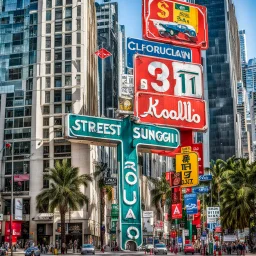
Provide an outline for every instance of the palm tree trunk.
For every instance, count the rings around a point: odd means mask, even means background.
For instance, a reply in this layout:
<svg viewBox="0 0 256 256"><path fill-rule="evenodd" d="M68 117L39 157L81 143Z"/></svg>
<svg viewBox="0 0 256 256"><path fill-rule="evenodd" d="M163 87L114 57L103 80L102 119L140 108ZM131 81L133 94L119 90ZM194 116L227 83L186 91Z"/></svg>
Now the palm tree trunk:
<svg viewBox="0 0 256 256"><path fill-rule="evenodd" d="M66 234L65 225L65 212L60 212L61 222L61 242L60 246L62 247L62 243L65 243L66 245L66 237L65 232Z"/></svg>

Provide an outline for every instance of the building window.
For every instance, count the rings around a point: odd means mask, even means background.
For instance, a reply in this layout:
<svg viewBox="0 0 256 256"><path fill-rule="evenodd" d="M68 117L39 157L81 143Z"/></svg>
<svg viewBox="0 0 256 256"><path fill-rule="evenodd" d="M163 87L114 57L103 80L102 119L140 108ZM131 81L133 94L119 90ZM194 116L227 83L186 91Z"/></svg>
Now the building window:
<svg viewBox="0 0 256 256"><path fill-rule="evenodd" d="M57 138L63 137L62 130L62 128L54 128L54 137Z"/></svg>
<svg viewBox="0 0 256 256"><path fill-rule="evenodd" d="M65 34L65 45L71 45L72 43L72 34Z"/></svg>
<svg viewBox="0 0 256 256"><path fill-rule="evenodd" d="M72 111L72 105L68 103L69 104L65 104L65 113L71 113Z"/></svg>
<svg viewBox="0 0 256 256"><path fill-rule="evenodd" d="M77 17L81 17L81 5L78 5L77 8Z"/></svg>
<svg viewBox="0 0 256 256"><path fill-rule="evenodd" d="M55 64L55 70L54 68L55 73L62 73L62 62L58 62L56 63Z"/></svg>
<svg viewBox="0 0 256 256"><path fill-rule="evenodd" d="M44 139L48 139L49 137L49 129L43 129L43 137Z"/></svg>
<svg viewBox="0 0 256 256"><path fill-rule="evenodd" d="M58 34L56 35L55 36L55 47L61 47L62 45L62 35L60 34L61 35Z"/></svg>
<svg viewBox="0 0 256 256"><path fill-rule="evenodd" d="M55 5L58 6L62 6L63 2L62 4L62 0L56 0Z"/></svg>
<svg viewBox="0 0 256 256"><path fill-rule="evenodd" d="M54 59L57 60L62 60L62 50L55 50L55 52Z"/></svg>
<svg viewBox="0 0 256 256"><path fill-rule="evenodd" d="M43 157L45 158L49 158L49 146L43 146Z"/></svg>
<svg viewBox="0 0 256 256"><path fill-rule="evenodd" d="M54 148L54 157L67 157L71 156L71 145L55 145Z"/></svg>
<svg viewBox="0 0 256 256"><path fill-rule="evenodd" d="M55 87L57 88L62 87L62 81L61 77L55 77Z"/></svg>
<svg viewBox="0 0 256 256"><path fill-rule="evenodd" d="M72 59L71 52L71 48L65 48L65 60L71 60Z"/></svg>
<svg viewBox="0 0 256 256"><path fill-rule="evenodd" d="M56 9L55 12L55 20L61 20L62 18L62 9L60 8L58 9Z"/></svg>
<svg viewBox="0 0 256 256"><path fill-rule="evenodd" d="M55 90L54 93L54 102L61 102L62 100L62 91L60 90Z"/></svg>
<svg viewBox="0 0 256 256"><path fill-rule="evenodd" d="M45 61L51 61L51 51L46 51L45 57Z"/></svg>
<svg viewBox="0 0 256 256"><path fill-rule="evenodd" d="M77 33L77 44L81 44L81 33Z"/></svg>
<svg viewBox="0 0 256 256"><path fill-rule="evenodd" d="M76 63L77 72L81 72L81 61L79 60L77 60Z"/></svg>
<svg viewBox="0 0 256 256"><path fill-rule="evenodd" d="M54 118L54 125L62 125L62 118L61 117L59 118L60 117L56 118L58 117Z"/></svg>
<svg viewBox="0 0 256 256"><path fill-rule="evenodd" d="M49 119L50 118L47 117L43 118L43 126L49 126Z"/></svg>
<svg viewBox="0 0 256 256"><path fill-rule="evenodd" d="M51 48L51 37L46 37L46 48Z"/></svg>
<svg viewBox="0 0 256 256"><path fill-rule="evenodd" d="M66 21L65 24L65 31L71 31L72 29L72 21Z"/></svg>
<svg viewBox="0 0 256 256"><path fill-rule="evenodd" d="M47 23L46 26L46 34L50 34L51 32L51 23Z"/></svg>
<svg viewBox="0 0 256 256"><path fill-rule="evenodd" d="M62 21L56 21L55 24L55 32L62 32Z"/></svg>
<svg viewBox="0 0 256 256"><path fill-rule="evenodd" d="M72 18L72 7L67 7L66 9L66 13L65 18Z"/></svg>
<svg viewBox="0 0 256 256"><path fill-rule="evenodd" d="M47 10L46 13L46 21L51 21L51 10Z"/></svg>
<svg viewBox="0 0 256 256"><path fill-rule="evenodd" d="M49 114L50 113L50 109L49 106L44 106L43 109L43 114Z"/></svg>
<svg viewBox="0 0 256 256"><path fill-rule="evenodd" d="M46 80L46 88L50 88L51 86L51 81L50 77L46 77L45 82Z"/></svg>
<svg viewBox="0 0 256 256"><path fill-rule="evenodd" d="M46 64L46 74L50 74L51 72L51 64Z"/></svg>
<svg viewBox="0 0 256 256"><path fill-rule="evenodd" d="M65 72L71 72L72 70L71 71L72 67L71 69L72 65L70 61L67 62L65 62Z"/></svg>
<svg viewBox="0 0 256 256"><path fill-rule="evenodd" d="M72 0L66 0L66 5L72 4Z"/></svg>
<svg viewBox="0 0 256 256"><path fill-rule="evenodd" d="M81 20L79 19L77 19L77 29L78 31L81 30Z"/></svg>
<svg viewBox="0 0 256 256"><path fill-rule="evenodd" d="M47 0L46 3L46 8L52 8L52 0Z"/></svg>
<svg viewBox="0 0 256 256"><path fill-rule="evenodd" d="M66 89L65 92L65 101L72 101L72 90L70 89Z"/></svg>
<svg viewBox="0 0 256 256"><path fill-rule="evenodd" d="M50 92L46 91L45 94L45 103L50 103Z"/></svg>
<svg viewBox="0 0 256 256"><path fill-rule="evenodd" d="M80 87L81 83L81 76L80 75L76 75L76 85L79 85Z"/></svg>
<svg viewBox="0 0 256 256"><path fill-rule="evenodd" d="M81 47L76 47L77 57L80 58L81 56Z"/></svg>
<svg viewBox="0 0 256 256"><path fill-rule="evenodd" d="M72 77L70 76L65 76L65 86L71 86L72 84Z"/></svg>
<svg viewBox="0 0 256 256"><path fill-rule="evenodd" d="M30 106L26 106L25 109L25 116L31 116L32 114L32 107Z"/></svg>
<svg viewBox="0 0 256 256"><path fill-rule="evenodd" d="M22 68L12 68L14 69L9 69L9 80L14 80L21 79L22 77Z"/></svg>
<svg viewBox="0 0 256 256"><path fill-rule="evenodd" d="M43 172L48 172L49 170L50 165L49 160L43 160Z"/></svg>
<svg viewBox="0 0 256 256"><path fill-rule="evenodd" d="M60 105L54 105L54 111L55 115L57 113L62 113L62 106Z"/></svg>

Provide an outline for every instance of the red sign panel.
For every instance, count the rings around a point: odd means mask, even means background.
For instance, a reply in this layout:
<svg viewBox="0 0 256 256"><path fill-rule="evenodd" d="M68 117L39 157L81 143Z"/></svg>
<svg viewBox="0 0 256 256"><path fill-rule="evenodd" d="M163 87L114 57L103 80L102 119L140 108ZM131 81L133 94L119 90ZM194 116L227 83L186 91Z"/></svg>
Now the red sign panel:
<svg viewBox="0 0 256 256"><path fill-rule="evenodd" d="M197 200L197 205L198 213L197 213L193 215L193 219L192 224L198 226L200 226L201 222L201 218L200 207L200 200Z"/></svg>
<svg viewBox="0 0 256 256"><path fill-rule="evenodd" d="M207 13L206 7L188 3L181 2L176 0L143 0L143 38L155 41L168 43L190 47L198 47L202 49L208 49L208 36Z"/></svg>
<svg viewBox="0 0 256 256"><path fill-rule="evenodd" d="M220 225L219 227L215 227L215 232L217 233L221 233L222 231L222 227Z"/></svg>
<svg viewBox="0 0 256 256"><path fill-rule="evenodd" d="M102 59L104 59L110 57L112 54L104 48L103 48L99 49L99 50L95 52L96 55Z"/></svg>
<svg viewBox="0 0 256 256"><path fill-rule="evenodd" d="M137 93L136 96L135 116L139 117L139 122L145 123L156 124L175 127L182 129L191 129L201 131L207 130L206 109L206 104L204 100L191 98L173 96L169 95L167 96L159 94L141 93Z"/></svg>
<svg viewBox="0 0 256 256"><path fill-rule="evenodd" d="M202 143L198 143L196 144L192 144L192 151L196 152L198 155L199 173L199 175L204 175L204 165L203 150L203 145Z"/></svg>
<svg viewBox="0 0 256 256"><path fill-rule="evenodd" d="M135 58L135 66L134 70L135 84L135 94L138 92L147 92L168 95L183 96L197 98L203 98L203 70L201 65L175 61L167 59L151 57L150 56L136 55Z"/></svg>
<svg viewBox="0 0 256 256"><path fill-rule="evenodd" d="M172 204L177 204L181 203L181 188L179 187L175 187L177 188L173 188L172 195Z"/></svg>
<svg viewBox="0 0 256 256"><path fill-rule="evenodd" d="M172 204L172 219L181 219L182 217L182 204L180 203L178 204Z"/></svg>
<svg viewBox="0 0 256 256"><path fill-rule="evenodd" d="M21 234L21 224L23 223L14 221L12 223L12 235L15 236L20 236ZM10 236L10 222L8 221L6 221L5 226L5 234L6 236Z"/></svg>
<svg viewBox="0 0 256 256"><path fill-rule="evenodd" d="M174 187L181 186L182 182L182 177L181 172L172 172L171 175L171 187Z"/></svg>

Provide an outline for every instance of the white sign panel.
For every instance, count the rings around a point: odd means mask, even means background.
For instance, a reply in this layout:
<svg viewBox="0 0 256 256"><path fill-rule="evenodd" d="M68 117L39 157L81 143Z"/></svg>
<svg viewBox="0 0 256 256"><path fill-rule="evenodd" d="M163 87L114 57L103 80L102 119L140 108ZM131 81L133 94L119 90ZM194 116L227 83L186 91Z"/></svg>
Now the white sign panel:
<svg viewBox="0 0 256 256"><path fill-rule="evenodd" d="M23 210L23 199L21 198L15 198L15 215L14 219L17 220L22 220Z"/></svg>
<svg viewBox="0 0 256 256"><path fill-rule="evenodd" d="M220 207L207 207L207 223L216 223L218 220L220 216Z"/></svg>
<svg viewBox="0 0 256 256"><path fill-rule="evenodd" d="M122 81L120 91L120 97L126 97L133 98L134 96L134 82L133 75L131 75L123 74L122 77Z"/></svg>
<svg viewBox="0 0 256 256"><path fill-rule="evenodd" d="M153 232L153 225L154 215L153 211L143 211L143 226L144 232L151 233Z"/></svg>
<svg viewBox="0 0 256 256"><path fill-rule="evenodd" d="M224 235L223 240L225 242L233 242L237 240L237 237L234 235Z"/></svg>
<svg viewBox="0 0 256 256"><path fill-rule="evenodd" d="M189 230L188 229L184 229L184 236L189 236Z"/></svg>
<svg viewBox="0 0 256 256"><path fill-rule="evenodd" d="M3 214L0 214L0 221L3 221Z"/></svg>
<svg viewBox="0 0 256 256"><path fill-rule="evenodd" d="M153 218L153 211L143 211L143 218Z"/></svg>

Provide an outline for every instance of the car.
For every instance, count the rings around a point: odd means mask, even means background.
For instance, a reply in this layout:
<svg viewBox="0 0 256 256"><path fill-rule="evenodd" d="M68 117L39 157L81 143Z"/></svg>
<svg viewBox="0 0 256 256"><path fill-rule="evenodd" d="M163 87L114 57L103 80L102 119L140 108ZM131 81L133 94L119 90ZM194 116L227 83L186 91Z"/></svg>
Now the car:
<svg viewBox="0 0 256 256"><path fill-rule="evenodd" d="M195 249L194 248L191 244L186 244L184 247L184 254L191 253L193 255L195 253Z"/></svg>
<svg viewBox="0 0 256 256"><path fill-rule="evenodd" d="M95 254L95 247L91 244L83 244L81 249L81 253L82 255L87 254Z"/></svg>
<svg viewBox="0 0 256 256"><path fill-rule="evenodd" d="M146 244L145 249L146 252L150 252L150 250L153 250L154 246L153 244Z"/></svg>
<svg viewBox="0 0 256 256"><path fill-rule="evenodd" d="M180 33L184 35L186 40L190 41L195 43L198 39L197 40L197 35L196 31L193 26L189 25L181 24L174 22L170 22L159 20L151 19L151 20L156 28L157 28L160 36L163 37L172 37L180 35L178 34Z"/></svg>
<svg viewBox="0 0 256 256"><path fill-rule="evenodd" d="M166 256L168 251L166 245L162 243L157 243L159 244L155 244L154 249L153 251L155 255L158 254L166 254Z"/></svg>
<svg viewBox="0 0 256 256"><path fill-rule="evenodd" d="M40 256L41 251L40 251L38 247L30 247L26 249L24 253L25 253L25 256L32 256L30 255Z"/></svg>

